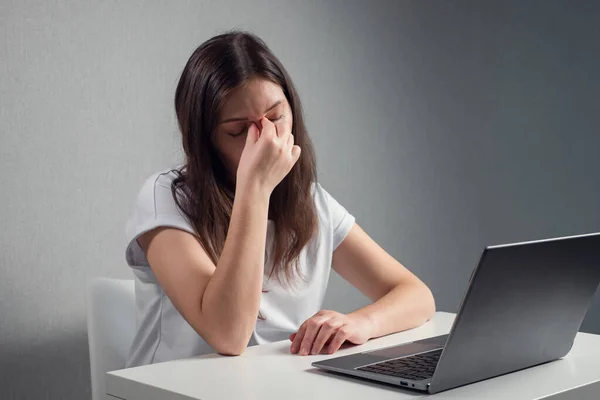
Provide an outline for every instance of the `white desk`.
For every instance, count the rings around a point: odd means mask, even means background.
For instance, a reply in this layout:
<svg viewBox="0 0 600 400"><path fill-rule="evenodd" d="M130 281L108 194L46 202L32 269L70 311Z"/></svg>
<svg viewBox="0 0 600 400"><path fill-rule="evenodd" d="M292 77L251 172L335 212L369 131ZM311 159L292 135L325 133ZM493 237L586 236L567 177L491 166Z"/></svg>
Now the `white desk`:
<svg viewBox="0 0 600 400"><path fill-rule="evenodd" d="M313 400L321 399L370 400L394 400L420 398L475 400L488 399L517 400L556 399L600 400L600 335L579 333L571 352L564 359L514 373L429 396L395 387L341 376L317 370L311 366L311 362L323 359L331 355L299 356L290 354L288 341L248 348L241 357L228 357L211 355L116 371L107 374L107 399L144 400L222 399ZM438 312L432 320L419 328L370 341L364 345L339 351L336 355L344 355L448 333L454 318L454 314Z"/></svg>

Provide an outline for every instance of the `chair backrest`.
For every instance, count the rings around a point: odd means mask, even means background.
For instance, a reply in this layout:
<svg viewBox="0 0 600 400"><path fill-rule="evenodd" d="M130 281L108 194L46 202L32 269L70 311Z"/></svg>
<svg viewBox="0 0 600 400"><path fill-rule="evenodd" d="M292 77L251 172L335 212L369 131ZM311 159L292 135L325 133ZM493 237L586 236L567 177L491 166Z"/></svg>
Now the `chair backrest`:
<svg viewBox="0 0 600 400"><path fill-rule="evenodd" d="M125 368L129 349L136 330L134 281L103 278L92 278L87 284L87 322L92 392L92 400L106 399L105 376L106 372Z"/></svg>

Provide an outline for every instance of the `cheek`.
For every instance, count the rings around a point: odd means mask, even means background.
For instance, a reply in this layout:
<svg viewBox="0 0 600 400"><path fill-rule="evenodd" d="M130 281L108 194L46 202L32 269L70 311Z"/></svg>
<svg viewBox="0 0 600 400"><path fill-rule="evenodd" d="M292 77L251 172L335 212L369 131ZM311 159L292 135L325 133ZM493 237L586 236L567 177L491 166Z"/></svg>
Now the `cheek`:
<svg viewBox="0 0 600 400"><path fill-rule="evenodd" d="M237 168L245 143L245 135L238 137L231 137L227 135L222 135L224 136L219 137L215 144L218 151L222 159L226 165L230 168Z"/></svg>
<svg viewBox="0 0 600 400"><path fill-rule="evenodd" d="M245 146L246 138L245 134L240 137L232 139L231 148L231 156L233 160L235 162L236 168L239 161L242 153Z"/></svg>

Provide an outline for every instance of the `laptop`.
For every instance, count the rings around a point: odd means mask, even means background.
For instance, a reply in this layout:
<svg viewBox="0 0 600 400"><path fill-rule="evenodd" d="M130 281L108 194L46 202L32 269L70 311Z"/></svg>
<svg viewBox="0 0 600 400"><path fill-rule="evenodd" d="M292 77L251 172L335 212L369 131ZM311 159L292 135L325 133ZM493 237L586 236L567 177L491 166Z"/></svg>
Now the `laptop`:
<svg viewBox="0 0 600 400"><path fill-rule="evenodd" d="M445 335L346 356L330 358L311 364L317 368L433 394L439 392L523 369L562 358L568 354L600 282L600 233L488 247L484 249L477 266L472 274L465 294L449 334Z"/></svg>

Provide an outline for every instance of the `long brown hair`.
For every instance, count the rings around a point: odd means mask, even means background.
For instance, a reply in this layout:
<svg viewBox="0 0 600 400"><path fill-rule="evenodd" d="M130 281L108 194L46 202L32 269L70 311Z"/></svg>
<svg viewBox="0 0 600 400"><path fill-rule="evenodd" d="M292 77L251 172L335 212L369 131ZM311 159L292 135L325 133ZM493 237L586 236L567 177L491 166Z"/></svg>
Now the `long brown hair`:
<svg viewBox="0 0 600 400"><path fill-rule="evenodd" d="M269 217L274 223L274 233L271 252L272 269L269 276L274 274L280 283L291 284L296 276L300 276L298 257L315 232L317 225L317 218L311 188L316 179L316 169L314 151L304 123L301 104L291 79L281 63L261 39L247 32L234 31L213 37L199 46L191 55L181 75L175 94L175 108L186 159L172 185L172 192L176 203L194 227L205 250L216 265L223 249L229 225L234 199L225 168L216 152L211 138L215 130L220 109L228 93L251 78L260 77L280 85L292 111L293 119L292 132L295 142L302 150L300 158L289 173L273 191L270 198Z"/></svg>

